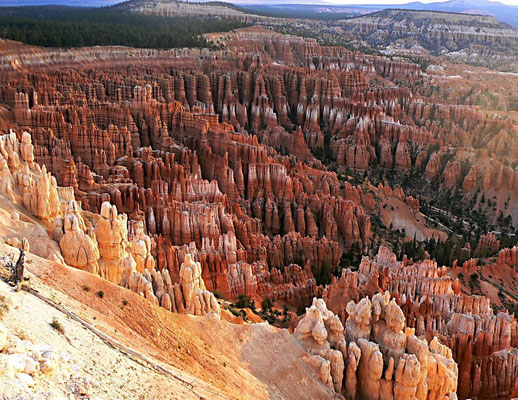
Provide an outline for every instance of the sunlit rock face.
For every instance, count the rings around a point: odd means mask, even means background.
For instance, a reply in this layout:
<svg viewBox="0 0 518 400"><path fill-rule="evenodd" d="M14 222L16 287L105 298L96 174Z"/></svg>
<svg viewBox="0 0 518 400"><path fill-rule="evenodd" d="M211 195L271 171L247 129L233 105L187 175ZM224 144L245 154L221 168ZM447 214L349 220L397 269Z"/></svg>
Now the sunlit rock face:
<svg viewBox="0 0 518 400"><path fill-rule="evenodd" d="M516 377L518 373L515 367L518 355L518 324L514 316L504 313L495 314L488 298L480 296L469 296L461 293L458 280L453 278L445 267L439 267L432 259L416 263L409 260L400 263L389 249L380 246L379 253L372 260L364 256L358 272L343 270L341 278L333 280L323 293L327 308L337 315L345 326L347 340L368 339L374 332L369 322L374 308L374 299L371 303L365 296L375 296L377 291L389 291L394 297L390 304L398 305L398 312L408 329L412 329L419 339L426 338L430 344L434 336L448 348L458 368L458 387L456 391L460 398L511 398L517 393L516 379L503 379L498 377ZM500 252L500 262L512 262L512 250L506 249ZM492 373L482 373L488 367Z"/></svg>
<svg viewBox="0 0 518 400"><path fill-rule="evenodd" d="M415 330L405 327L405 315L387 291L384 295L379 293L373 296L372 301L366 296L357 304L352 301L347 306L349 314L345 329L337 316L327 309L323 299L314 299L312 307L306 309L306 314L295 329L294 333L307 349L309 354L306 361L315 370L318 377L325 383L333 386L336 392L349 399L456 399L458 372L457 365L453 359L451 350L434 337L430 344L416 337Z"/></svg>
<svg viewBox="0 0 518 400"><path fill-rule="evenodd" d="M499 199L518 193L518 170L505 160L518 154L511 121L431 96L419 65L357 53L338 47L322 47L314 40L285 36L258 27L210 36L226 42L225 50L78 49L67 51L20 48L13 63L1 67L0 103L10 113L0 115L0 195L32 214L44 227L49 250L41 255L99 275L136 292L170 311L215 316L222 314L212 292L234 301L241 293L258 300L268 297L301 311L317 296L295 333L310 354L306 360L325 384L349 398L451 398L456 389L460 398L509 398L517 395L517 330L514 316L493 313L488 298L462 295L460 283L432 260L398 262L395 255L382 246L377 256L363 259L358 271L340 270L340 259L348 249L369 247L374 233L372 216L382 209L380 198L399 201L412 218L417 218L420 201L386 182L374 186L366 179L359 186L345 176L347 171L363 174L371 169L411 174L424 183L437 185L439 191L460 188L467 194L496 193ZM474 252L496 254L499 244L494 236L484 235ZM499 264L517 267L514 248L498 252ZM317 283L325 271L338 272L327 287ZM461 267L470 272L477 262L469 261ZM518 212L511 200L507 215ZM339 173L326 169L329 160ZM462 148L452 157L449 148Z"/></svg>

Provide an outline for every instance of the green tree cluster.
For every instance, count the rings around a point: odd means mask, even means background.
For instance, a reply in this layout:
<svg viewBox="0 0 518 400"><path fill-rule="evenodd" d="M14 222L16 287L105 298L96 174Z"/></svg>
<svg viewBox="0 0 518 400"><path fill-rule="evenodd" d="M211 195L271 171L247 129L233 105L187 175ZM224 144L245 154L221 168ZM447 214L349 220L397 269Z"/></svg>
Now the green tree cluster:
<svg viewBox="0 0 518 400"><path fill-rule="evenodd" d="M88 46L118 45L145 48L167 49L181 47L214 47L199 35L206 33L231 30L247 25L236 21L222 18L206 17L173 17L146 15L122 10L116 7L100 8L95 9L57 6L38 6L34 7L12 7L0 8L0 37L23 42L28 44L49 47L62 47L66 48Z"/></svg>

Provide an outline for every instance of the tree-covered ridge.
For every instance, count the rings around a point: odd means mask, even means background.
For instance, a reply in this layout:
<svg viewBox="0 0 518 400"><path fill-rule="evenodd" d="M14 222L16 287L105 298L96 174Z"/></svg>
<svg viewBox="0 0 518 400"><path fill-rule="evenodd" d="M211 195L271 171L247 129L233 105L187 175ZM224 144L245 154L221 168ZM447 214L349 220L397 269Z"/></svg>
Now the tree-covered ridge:
<svg viewBox="0 0 518 400"><path fill-rule="evenodd" d="M82 8L51 6L42 7L18 7L0 8L0 37L23 42L28 44L49 47L74 47L102 45L117 45L146 48L154 48L165 49L179 47L211 47L210 43L200 36L204 33L230 30L245 26L245 24L235 21L212 17L167 17L148 15L126 12L113 8L87 9Z"/></svg>

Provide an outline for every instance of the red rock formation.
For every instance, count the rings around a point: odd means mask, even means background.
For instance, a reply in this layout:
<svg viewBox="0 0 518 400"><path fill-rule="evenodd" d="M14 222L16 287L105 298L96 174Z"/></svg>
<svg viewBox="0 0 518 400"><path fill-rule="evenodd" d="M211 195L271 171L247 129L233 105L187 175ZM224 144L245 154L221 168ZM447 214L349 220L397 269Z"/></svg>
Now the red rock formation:
<svg viewBox="0 0 518 400"><path fill-rule="evenodd" d="M1 192L12 199L19 188L28 209L44 220L57 220L53 238L60 243L67 263L116 280L122 274L123 284L170 310L209 314L217 309L209 292L217 290L230 300L243 293L255 298L274 297L296 308L308 304L314 296L321 296L344 325L349 316L347 302L389 290L405 316L404 323L420 337L432 332L451 348L459 367L460 396L484 399L516 396L516 320L506 315L494 315L487 298L462 296L459 283L433 261L399 262L383 246L374 260L364 258L357 273L346 270L325 288L317 286L315 276L338 267L342 253L354 245L367 246L372 235L370 213L376 213L379 192L407 203L412 210L419 211L419 200L387 185L357 187L344 180L346 169L368 171L371 166L438 182L441 189L461 186L470 196L478 190L509 194L518 190L518 173L504 162L506 148L514 155L512 124L504 118L490 116L474 108L436 101L423 90L413 91L421 75L419 65L356 53L339 47L322 47L314 40L281 35L258 27L210 36L226 45L225 50L141 50L116 48L30 51L26 48L0 59L0 105L0 127L13 127L13 132L0 136ZM359 390L352 375L366 381L371 372L359 354L380 358L372 345L359 345L342 386ZM388 387L389 380L411 388L423 387L421 381L404 385L397 365L380 364L390 378L361 389L360 397L374 387L405 399L402 388ZM475 251L498 251L497 239L486 234ZM512 249L499 255L501 263L515 263ZM339 173L331 172L318 159L336 163ZM401 329L389 330L390 337L401 338ZM73 194L85 212L71 202ZM332 387L340 385L334 373Z"/></svg>
<svg viewBox="0 0 518 400"><path fill-rule="evenodd" d="M485 256L496 253L500 248L500 242L493 233L487 233L489 234L482 235L479 240L475 253L476 256Z"/></svg>
<svg viewBox="0 0 518 400"><path fill-rule="evenodd" d="M405 328L405 316L394 299L390 300L390 295L387 291L385 295L377 294L372 298L372 302L366 297L356 304L351 301L347 307L349 314L345 330L337 316L327 309L325 303L320 299L314 299L312 307L306 309L306 315L300 321L295 329L294 334L308 350L310 356L305 360L315 371L320 380L329 385L349 399L423 399L432 398L455 399L458 375L457 365L452 358L452 352L434 337L429 345L415 336L414 330Z"/></svg>
<svg viewBox="0 0 518 400"><path fill-rule="evenodd" d="M491 307L489 299L478 296L467 296L460 293L460 285L448 273L445 267L439 268L435 262L428 260L418 263L396 261L395 255L382 246L377 256L373 260L364 258L357 273L343 270L341 279L336 279L324 290L323 297L328 307L345 323L350 313L347 304L350 300L358 302L363 296L386 290L394 294L405 316L407 325L414 328L417 336L433 334L438 335L441 341L452 349L453 356L459 367L459 380L458 393L460 398L471 398L476 397L485 399L508 398L515 396L517 392L516 379L498 379L503 376L516 377L518 373L516 367L518 359L518 324L515 318L501 312L495 316ZM470 262L463 266L468 269Z"/></svg>
<svg viewBox="0 0 518 400"><path fill-rule="evenodd" d="M517 267L518 267L518 247L516 246L512 248L511 249L507 248L501 250L498 254L498 263L501 264L506 264L510 266Z"/></svg>

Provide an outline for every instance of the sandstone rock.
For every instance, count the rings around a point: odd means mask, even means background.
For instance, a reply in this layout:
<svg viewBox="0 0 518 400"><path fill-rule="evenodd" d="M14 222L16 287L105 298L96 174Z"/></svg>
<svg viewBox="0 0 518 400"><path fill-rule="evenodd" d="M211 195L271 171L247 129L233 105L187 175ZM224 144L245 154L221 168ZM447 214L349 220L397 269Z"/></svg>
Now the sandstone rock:
<svg viewBox="0 0 518 400"><path fill-rule="evenodd" d="M306 315L299 323L294 332L295 336L306 345L311 356L310 360L310 364L317 367L317 374L320 380L327 384L332 385L337 393L341 392L343 382L344 370L344 351L347 355L347 349L343 333L343 326L337 317L327 310L324 302L320 299L315 298L311 307L306 309Z"/></svg>
<svg viewBox="0 0 518 400"><path fill-rule="evenodd" d="M196 315L206 315L210 313L220 314L220 309L218 304L214 295L206 290L204 282L201 277L201 267L199 263L193 261L189 254L180 268L180 285L182 292L183 299L175 298L175 302L183 301L183 307L187 313L190 313Z"/></svg>
<svg viewBox="0 0 518 400"><path fill-rule="evenodd" d="M511 266L518 267L518 247L516 246L512 248L511 249L507 248L501 250L498 254L498 263L502 264L506 264Z"/></svg>
<svg viewBox="0 0 518 400"><path fill-rule="evenodd" d="M107 201L102 204L100 216L95 231L99 252L100 258L98 263L100 276L112 282L117 283L121 280L123 269L123 259L128 256L127 251L129 247L127 225L127 216L124 214L119 215L116 206L111 206Z"/></svg>
<svg viewBox="0 0 518 400"><path fill-rule="evenodd" d="M82 269L88 272L98 275L100 271L99 270L98 261L100 256L96 241L82 230L78 219L74 214L65 216L64 225L64 234L60 241L60 246L64 259L67 264L76 268Z"/></svg>
<svg viewBox="0 0 518 400"><path fill-rule="evenodd" d="M131 239L131 252L135 261L137 265L136 267L139 272L144 272L144 269L148 269L150 272L155 266L155 261L151 253L152 242L149 236L144 233L144 226L142 222L138 222L135 224L133 224L134 233Z"/></svg>
<svg viewBox="0 0 518 400"><path fill-rule="evenodd" d="M25 207L31 211L37 217L44 220L50 221L58 215L60 211L60 207L59 196L57 190L57 184L55 179L46 169L44 165L41 170L41 175L35 183L29 175L23 183L23 200Z"/></svg>
<svg viewBox="0 0 518 400"><path fill-rule="evenodd" d="M475 255L480 256L488 255L495 253L499 250L500 246L500 242L493 233L488 233L480 237L479 241L475 250Z"/></svg>
<svg viewBox="0 0 518 400"><path fill-rule="evenodd" d="M28 132L24 132L22 135L20 146L20 155L23 161L24 161L28 163L30 168L34 168L34 146L32 145L31 136Z"/></svg>

